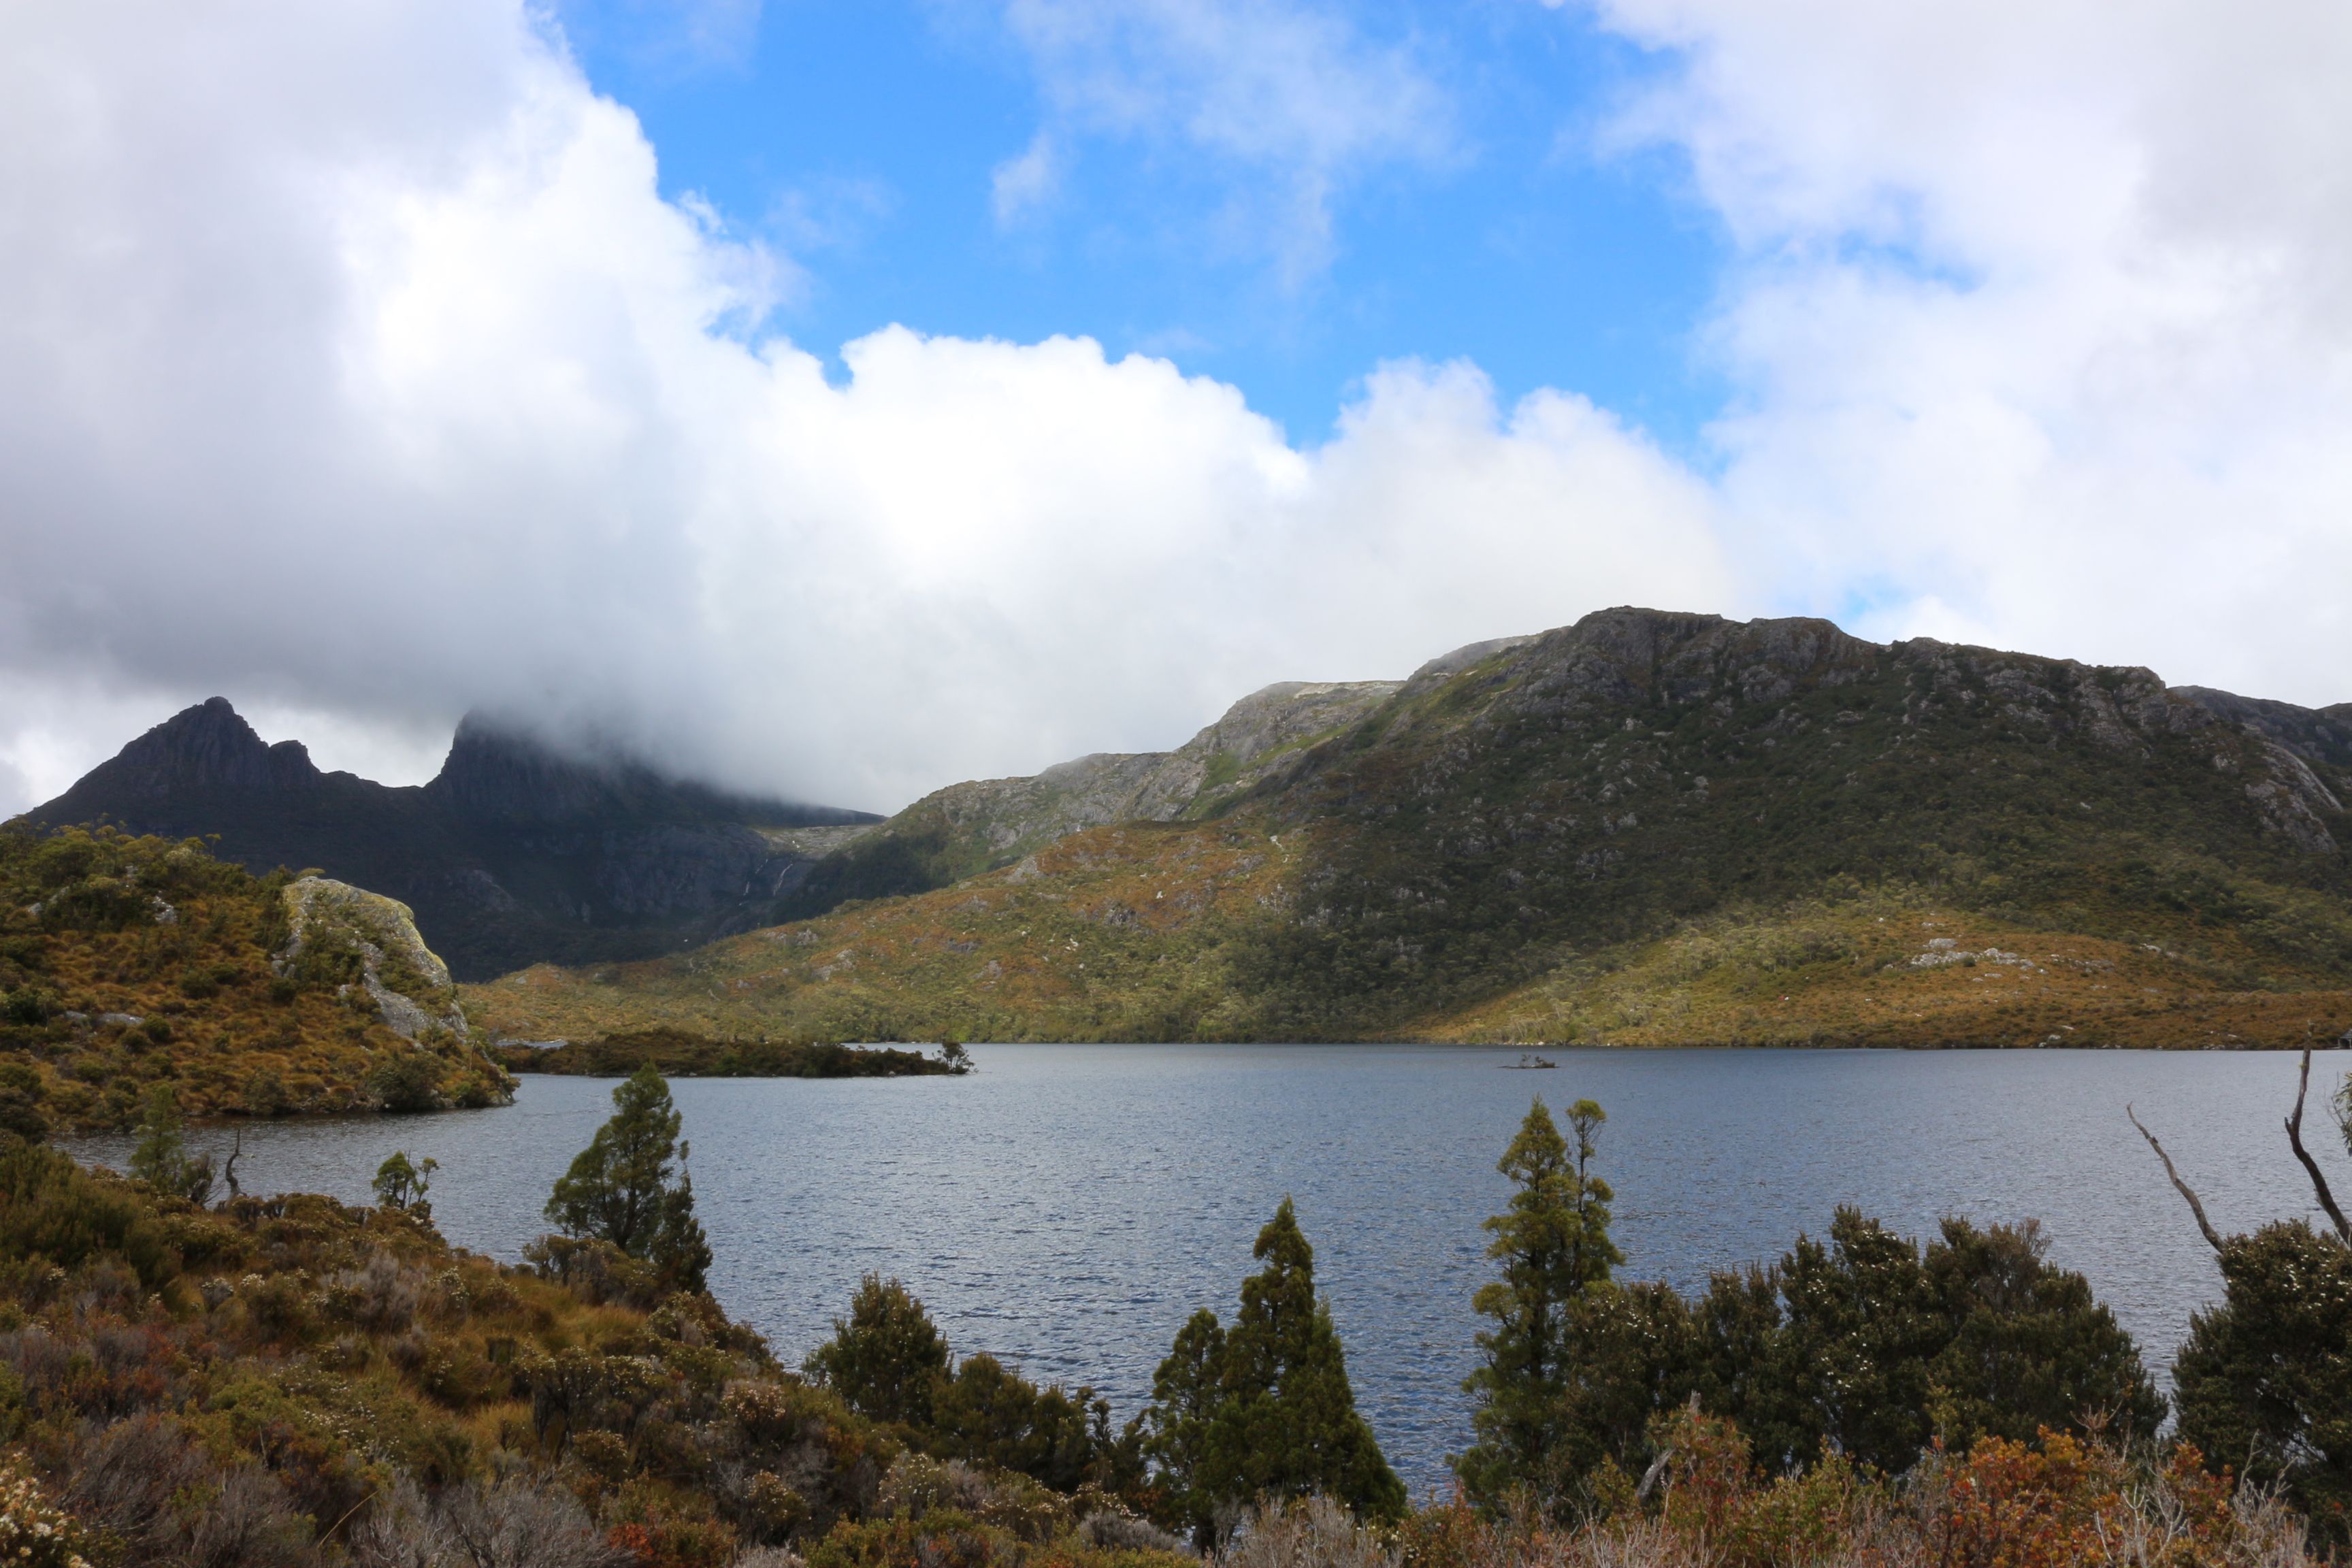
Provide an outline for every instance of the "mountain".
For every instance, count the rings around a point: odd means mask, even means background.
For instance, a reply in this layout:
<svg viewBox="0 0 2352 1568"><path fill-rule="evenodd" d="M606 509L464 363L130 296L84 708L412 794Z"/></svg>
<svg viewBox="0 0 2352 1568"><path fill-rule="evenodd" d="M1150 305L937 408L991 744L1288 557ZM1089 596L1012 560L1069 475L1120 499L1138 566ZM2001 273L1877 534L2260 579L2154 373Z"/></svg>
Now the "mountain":
<svg viewBox="0 0 2352 1568"><path fill-rule="evenodd" d="M460 725L440 774L424 786L391 787L315 766L299 742L266 745L226 700L216 697L155 727L25 820L47 826L107 821L135 834L217 837L216 852L254 870L310 867L409 904L425 937L461 980L485 977L540 961L580 963L651 955L761 925L845 831L880 820L873 815L740 797L667 778L627 755L574 758L472 716Z"/></svg>
<svg viewBox="0 0 2352 1568"><path fill-rule="evenodd" d="M1087 759L1037 777L944 790L830 855L801 889L896 893L679 955L583 973L544 966L467 991L473 1015L497 1032L541 1037L657 1026L830 1037L1094 1038L1474 1038L1533 1042L2275 1045L2334 1039L2352 1026L2351 704L2317 710L2164 684L2156 674L1921 640L1874 645L1815 618L1758 621L1619 608L1546 634L1460 650L1393 686L1269 689L1174 754Z"/></svg>
<svg viewBox="0 0 2352 1568"><path fill-rule="evenodd" d="M1399 689L1397 682L1291 683L1272 685L1243 700L1174 752L1088 754L1033 776L958 784L926 796L872 831L858 834L824 858L777 905L780 920L823 913L849 900L889 897L941 888L984 871L1011 864L1081 829L1124 822L1166 822L1211 816L1257 791L1293 777L1316 746L1364 718Z"/></svg>

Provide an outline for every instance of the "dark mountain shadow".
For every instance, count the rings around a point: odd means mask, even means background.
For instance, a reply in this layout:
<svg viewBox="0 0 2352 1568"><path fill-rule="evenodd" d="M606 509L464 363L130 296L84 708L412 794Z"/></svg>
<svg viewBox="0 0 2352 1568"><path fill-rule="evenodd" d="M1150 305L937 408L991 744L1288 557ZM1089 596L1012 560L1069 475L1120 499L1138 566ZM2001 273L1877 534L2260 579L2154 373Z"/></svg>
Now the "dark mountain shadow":
<svg viewBox="0 0 2352 1568"><path fill-rule="evenodd" d="M424 786L388 787L343 772L321 773L297 741L267 745L225 699L214 698L152 729L24 820L50 826L105 821L139 833L216 838L216 852L256 870L310 868L409 903L423 934L460 980L480 980L541 962L576 963L648 957L759 926L802 883L823 853L875 815L746 797L667 778L635 758L575 759L472 716L460 725L440 774Z"/></svg>

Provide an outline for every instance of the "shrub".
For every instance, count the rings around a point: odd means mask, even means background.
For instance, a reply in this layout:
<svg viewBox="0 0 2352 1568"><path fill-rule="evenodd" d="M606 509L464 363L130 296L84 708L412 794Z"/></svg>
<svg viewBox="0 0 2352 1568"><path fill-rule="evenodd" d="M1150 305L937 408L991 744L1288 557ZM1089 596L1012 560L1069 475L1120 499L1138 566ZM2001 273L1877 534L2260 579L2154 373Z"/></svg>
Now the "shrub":
<svg viewBox="0 0 2352 1568"><path fill-rule="evenodd" d="M58 1010L52 994L37 987L28 985L6 991L0 997L0 1019L11 1024L26 1027L37 1027L47 1023Z"/></svg>
<svg viewBox="0 0 2352 1568"><path fill-rule="evenodd" d="M855 1410L877 1420L925 1426L930 1423L938 1385L949 1364L949 1350L920 1302L899 1281L867 1273L853 1298L848 1318L834 1320L835 1336L807 1357L806 1372L820 1379Z"/></svg>
<svg viewBox="0 0 2352 1568"><path fill-rule="evenodd" d="M935 1455L1024 1474L1059 1491L1072 1492L1089 1480L1112 1490L1140 1479L1139 1454L1123 1467L1118 1446L1109 1437L1108 1404L1094 1400L1091 1389L1080 1388L1074 1396L1058 1386L1038 1387L984 1353L963 1357L954 1374L938 1381L924 1443Z"/></svg>
<svg viewBox="0 0 2352 1568"><path fill-rule="evenodd" d="M442 1568L443 1564L467 1563L488 1568L630 1568L630 1555L606 1541L577 1500L563 1489L525 1475L514 1475L487 1488L468 1481L429 1496L412 1480L402 1479L352 1532L352 1568Z"/></svg>
<svg viewBox="0 0 2352 1568"><path fill-rule="evenodd" d="M1990 1434L2022 1441L2042 1428L2086 1430L2085 1422L2138 1440L2152 1436L2165 1412L2134 1344L2079 1275L2050 1267L2035 1226L1978 1228L1954 1218L1924 1248L1848 1207L1835 1215L1826 1244L1803 1237L1773 1268L1715 1275L1705 1295L1687 1301L1665 1285L1592 1284L1565 1314L1562 1392L1542 1411L1551 1448L1544 1464L1514 1472L1558 1509L1570 1512L1591 1505L1591 1479L1604 1463L1637 1476L1655 1458L1654 1418L1678 1411L1695 1395L1707 1414L1736 1418L1768 1474L1801 1471L1829 1447L1890 1475L1908 1469L1935 1439L1958 1450Z"/></svg>
<svg viewBox="0 0 2352 1568"><path fill-rule="evenodd" d="M403 1113L423 1112L442 1108L439 1088L445 1064L429 1051L412 1047L386 1050L369 1072L366 1087L386 1110Z"/></svg>
<svg viewBox="0 0 2352 1568"><path fill-rule="evenodd" d="M16 1568L90 1568L85 1532L80 1524L49 1500L34 1480L11 1468L0 1468L0 1560Z"/></svg>
<svg viewBox="0 0 2352 1568"><path fill-rule="evenodd" d="M283 1077L274 1068L266 1067L257 1069L250 1076L242 1092L243 1104L247 1114L261 1117L276 1117L290 1108L290 1097Z"/></svg>
<svg viewBox="0 0 2352 1568"><path fill-rule="evenodd" d="M131 1195L105 1179L82 1170L66 1154L48 1149L21 1144L0 1152L0 1257L38 1261L68 1271L99 1258L116 1258L128 1264L146 1289L156 1289L175 1275L176 1268L159 1226Z"/></svg>
<svg viewBox="0 0 2352 1568"><path fill-rule="evenodd" d="M2226 1239L2220 1254L2226 1295L2221 1304L2194 1317L2175 1366L2182 1438L2210 1454L2242 1459L2250 1479L2281 1485L2310 1518L2315 1536L2339 1549L2352 1544L2352 1249L2295 1220Z"/></svg>
<svg viewBox="0 0 2352 1568"><path fill-rule="evenodd" d="M49 1121L42 1109L47 1089L37 1070L23 1062L0 1062L0 1131L28 1143L45 1142L50 1132Z"/></svg>
<svg viewBox="0 0 2352 1568"><path fill-rule="evenodd" d="M652 1310L667 1293L656 1270L603 1240L549 1236L525 1246L524 1259L540 1277L559 1282L583 1302L592 1305L614 1303L644 1310Z"/></svg>
<svg viewBox="0 0 2352 1568"><path fill-rule="evenodd" d="M1399 1553L1378 1533L1362 1526L1347 1510L1323 1496L1275 1500L1249 1511L1242 1520L1228 1546L1214 1558L1215 1568L1396 1568Z"/></svg>

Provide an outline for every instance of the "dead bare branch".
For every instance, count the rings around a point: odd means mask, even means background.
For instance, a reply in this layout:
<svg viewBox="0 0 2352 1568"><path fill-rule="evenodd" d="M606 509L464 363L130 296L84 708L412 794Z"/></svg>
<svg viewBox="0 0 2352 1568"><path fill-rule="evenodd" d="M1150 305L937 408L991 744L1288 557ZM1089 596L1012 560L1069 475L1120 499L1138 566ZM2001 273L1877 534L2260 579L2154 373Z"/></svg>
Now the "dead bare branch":
<svg viewBox="0 0 2352 1568"><path fill-rule="evenodd" d="M2222 1240L2210 1221L2199 1197L2179 1174L2170 1158L2154 1134L2138 1121L2134 1108L2127 1104L2126 1114L2158 1155L2171 1183L2187 1202L2204 1237L2218 1254L2222 1248Z"/></svg>
<svg viewBox="0 0 2352 1568"><path fill-rule="evenodd" d="M2307 1044L2303 1052L2297 1098L2293 1113L2284 1123L2293 1151L2308 1173L2319 1203L2333 1223L2339 1237L2348 1244L2352 1244L2352 1227L2332 1193L2319 1165L2305 1147L2300 1132L2307 1093L2312 1051Z"/></svg>

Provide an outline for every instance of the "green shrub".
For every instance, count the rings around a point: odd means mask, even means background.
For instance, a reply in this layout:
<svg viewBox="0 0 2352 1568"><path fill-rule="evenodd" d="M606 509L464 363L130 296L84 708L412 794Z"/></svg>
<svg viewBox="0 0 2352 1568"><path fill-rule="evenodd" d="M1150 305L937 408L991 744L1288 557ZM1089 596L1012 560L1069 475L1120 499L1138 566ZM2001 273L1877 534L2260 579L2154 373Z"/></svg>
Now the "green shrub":
<svg viewBox="0 0 2352 1568"><path fill-rule="evenodd" d="M37 1071L24 1062L0 1062L0 1132L29 1143L43 1143L50 1134L49 1121L42 1108L47 1096L46 1085Z"/></svg>
<svg viewBox="0 0 2352 1568"><path fill-rule="evenodd" d="M853 1298L848 1318L834 1320L835 1335L807 1357L806 1369L857 1412L875 1419L922 1427L930 1424L938 1388L949 1366L949 1350L920 1302L899 1281L867 1273Z"/></svg>
<svg viewBox="0 0 2352 1568"><path fill-rule="evenodd" d="M384 1050L368 1075L367 1088L386 1110L404 1114L438 1110L442 1102L439 1089L445 1064L430 1052L411 1047Z"/></svg>
<svg viewBox="0 0 2352 1568"><path fill-rule="evenodd" d="M2315 1535L2340 1551L2352 1543L2352 1247L2297 1219L2226 1239L2220 1256L2226 1293L2221 1305L2196 1315L2175 1365L2181 1436L2221 1462L2238 1464L2257 1483L2282 1485L2311 1521Z"/></svg>
<svg viewBox="0 0 2352 1568"><path fill-rule="evenodd" d="M178 1268L157 1226L132 1196L107 1180L85 1172L63 1152L21 1143L0 1152L0 1255L14 1259L37 1259L69 1271L98 1258L116 1258L130 1266L148 1289L158 1289L175 1275Z"/></svg>

